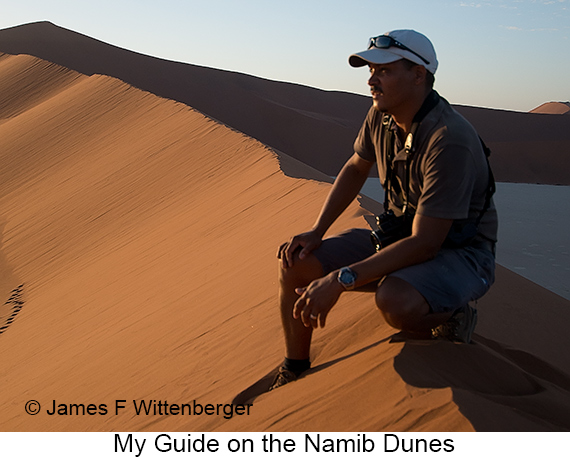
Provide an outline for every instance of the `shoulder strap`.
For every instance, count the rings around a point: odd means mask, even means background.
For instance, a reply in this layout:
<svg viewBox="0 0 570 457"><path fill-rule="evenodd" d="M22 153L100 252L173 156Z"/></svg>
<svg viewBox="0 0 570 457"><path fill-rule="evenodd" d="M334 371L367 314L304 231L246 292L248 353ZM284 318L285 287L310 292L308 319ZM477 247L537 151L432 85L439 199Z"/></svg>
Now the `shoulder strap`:
<svg viewBox="0 0 570 457"><path fill-rule="evenodd" d="M384 210L386 213L389 209L389 196L391 188L393 169L392 163L394 154L393 147L394 143L393 132L391 126L391 116L387 114L382 115L383 137L383 147L386 160L386 176L383 184L384 192Z"/></svg>
<svg viewBox="0 0 570 457"><path fill-rule="evenodd" d="M441 97L434 89L428 95L420 108L413 118L411 129L406 138L405 146L406 156L406 168L405 183L403 191L403 199L404 203L403 210L404 215L406 217L409 199L410 164L414 149L414 143L413 145L414 136L421 122L425 117L438 103ZM394 141L390 115L384 115L382 119L384 134L384 149L387 159L387 164L386 179L384 185L385 192L384 205L384 210L388 212L389 206L389 194L390 194L393 175L393 167L392 162L395 155L393 149Z"/></svg>
<svg viewBox="0 0 570 457"><path fill-rule="evenodd" d="M496 190L496 186L494 176L490 165L489 158L491 151L480 136L479 137L480 141L484 152L487 164L488 170L488 183L486 191L485 202L482 210L476 220L476 226L478 226L483 216L490 206L491 199Z"/></svg>
<svg viewBox="0 0 570 457"><path fill-rule="evenodd" d="M409 198L410 166L412 156L415 151L414 146L414 136L420 124L425 117L438 103L441 97L439 95L433 88L424 101L422 105L416 114L413 119L411 128L405 142L406 160L404 199L404 204L403 208L404 216L407 217L407 213Z"/></svg>

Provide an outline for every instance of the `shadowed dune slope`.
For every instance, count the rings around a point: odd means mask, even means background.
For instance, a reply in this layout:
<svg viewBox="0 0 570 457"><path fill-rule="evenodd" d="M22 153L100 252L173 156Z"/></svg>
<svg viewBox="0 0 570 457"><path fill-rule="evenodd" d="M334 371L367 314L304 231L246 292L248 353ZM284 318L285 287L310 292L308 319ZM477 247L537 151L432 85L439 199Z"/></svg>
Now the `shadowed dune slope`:
<svg viewBox="0 0 570 457"><path fill-rule="evenodd" d="M474 344L392 342L392 331L379 316L368 293L345 294L330 317L326 329L315 334L314 369L300 381L268 394L262 393L264 378L281 361L283 344L276 304L276 245L311 224L328 191L328 183L285 176L281 166L293 175L322 177L319 172L209 118L187 106L142 91L110 77L96 75L88 77L35 58L4 55L0 57L0 82L11 93L2 104L0 129L2 234L0 257L3 297L0 343L0 431L77 431L346 430L568 430L570 422L570 365L560 328L569 318L568 302L502 269L492 294L481 303L481 333ZM136 414L133 402L143 400L174 404L252 402L250 415L226 419L221 416ZM365 209L354 203L333 230L365 225ZM70 404L96 405L94 415L71 413ZM33 398L43 406L35 417L25 414L24 405ZM126 400L125 409L115 415L115 400ZM528 339L516 336L531 323L533 328ZM519 311L504 317L509 307ZM49 415L55 401L57 414Z"/></svg>
<svg viewBox="0 0 570 457"><path fill-rule="evenodd" d="M370 98L359 95L332 91L325 91L294 84L271 81L238 73L174 62L147 56L113 46L47 22L38 22L0 30L0 52L15 54L29 54L88 75L97 74L109 75L157 95L182 102L317 169L330 176L337 174L347 157L351 155L354 139L370 105ZM458 110L475 125L480 134L493 150L492 161L496 177L500 181L541 183L546 184L570 184L570 177L566 172L570 158L570 117L546 117L542 115L457 106ZM366 72L361 69L358 78L362 78L362 88L366 87Z"/></svg>
<svg viewBox="0 0 570 457"><path fill-rule="evenodd" d="M570 167L570 116L561 116L527 113L522 113L463 106L456 106L457 110L473 124L487 144L492 150L491 161L494 173L498 181L509 182L515 182L570 185L570 175L567 171Z"/></svg>

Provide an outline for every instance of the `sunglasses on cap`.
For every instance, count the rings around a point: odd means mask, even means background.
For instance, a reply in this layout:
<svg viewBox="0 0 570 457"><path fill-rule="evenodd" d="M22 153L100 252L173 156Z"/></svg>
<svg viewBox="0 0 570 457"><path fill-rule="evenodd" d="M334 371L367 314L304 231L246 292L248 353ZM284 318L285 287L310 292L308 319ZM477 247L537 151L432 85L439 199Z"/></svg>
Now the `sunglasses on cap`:
<svg viewBox="0 0 570 457"><path fill-rule="evenodd" d="M374 48L383 49L393 47L397 47L404 50L408 51L420 58L427 66L431 63L416 52L406 46L392 37L388 35L382 35L376 37L370 38L368 44L368 49Z"/></svg>

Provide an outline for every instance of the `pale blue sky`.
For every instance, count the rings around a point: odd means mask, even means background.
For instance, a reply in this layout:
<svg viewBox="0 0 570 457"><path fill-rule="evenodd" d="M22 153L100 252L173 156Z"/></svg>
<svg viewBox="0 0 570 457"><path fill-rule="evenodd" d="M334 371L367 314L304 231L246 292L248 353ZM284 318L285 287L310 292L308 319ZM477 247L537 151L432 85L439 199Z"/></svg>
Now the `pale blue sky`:
<svg viewBox="0 0 570 457"><path fill-rule="evenodd" d="M524 111L528 111L546 101L570 101L570 0L495 0L491 1L429 0L289 0L285 1L261 0L103 0L91 1L69 0L0 0L0 29L42 19L124 48L167 59L242 72L270 79L293 82L329 90L339 90L367 94L367 69L352 69L346 62L350 54L364 49L368 38L396 28L413 28L427 35L434 43L440 64L436 77L436 89L452 103Z"/></svg>

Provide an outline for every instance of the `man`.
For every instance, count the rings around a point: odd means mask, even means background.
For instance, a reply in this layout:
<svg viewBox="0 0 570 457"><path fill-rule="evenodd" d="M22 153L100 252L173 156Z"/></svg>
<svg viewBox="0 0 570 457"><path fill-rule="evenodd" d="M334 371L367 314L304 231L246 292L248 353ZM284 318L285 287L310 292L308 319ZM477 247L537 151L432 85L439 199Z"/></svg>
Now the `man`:
<svg viewBox="0 0 570 457"><path fill-rule="evenodd" d="M324 327L328 314L343 292L354 289L373 288L377 305L386 322L410 338L438 337L469 343L476 321L476 311L467 304L483 296L494 281L494 256L497 227L497 219L489 188L494 184L482 143L472 126L433 90L434 75L438 64L434 48L425 36L413 30L396 30L369 40L368 50L351 55L348 62L354 67L368 66L370 70L369 84L373 103L355 142L355 153L342 168L314 225L309 231L295 236L279 248L280 268L280 290L279 297L287 356L273 383L272 389L294 380L310 367L310 346L313 329ZM377 251L370 240L370 230L356 229L323 240L326 231L357 195L375 163L386 194L385 209L394 212L392 219L411 221L409 233Z"/></svg>

